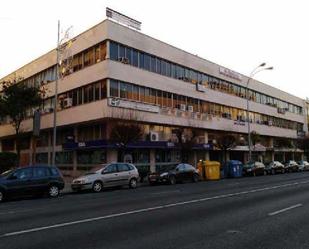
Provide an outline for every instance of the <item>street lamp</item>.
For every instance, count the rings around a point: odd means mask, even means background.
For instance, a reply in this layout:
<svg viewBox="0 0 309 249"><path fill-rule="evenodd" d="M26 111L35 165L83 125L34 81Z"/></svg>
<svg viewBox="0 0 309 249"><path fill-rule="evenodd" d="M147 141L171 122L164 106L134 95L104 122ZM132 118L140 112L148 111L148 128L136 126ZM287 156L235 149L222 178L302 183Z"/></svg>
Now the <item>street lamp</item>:
<svg viewBox="0 0 309 249"><path fill-rule="evenodd" d="M246 91L247 109L246 114L247 114L248 132L248 138L249 156L248 160L250 163L252 155L251 144L251 134L250 127L249 110L249 89L248 87L251 79L258 73L265 70L273 70L273 67L265 67L266 65L266 63L261 63L260 65L253 69L248 78L246 86Z"/></svg>
<svg viewBox="0 0 309 249"><path fill-rule="evenodd" d="M67 47L67 46L71 46L72 40L69 39L69 32L72 27L72 26L67 29L64 33L64 34L63 38L60 38L60 20L58 20L58 33L57 38L56 59L56 72L55 87L53 109L54 109L53 116L53 131L52 152L52 165L55 165L56 152L56 148L57 128L57 117L58 97L58 80L59 82L61 72L60 71L60 65L62 60L63 52Z"/></svg>

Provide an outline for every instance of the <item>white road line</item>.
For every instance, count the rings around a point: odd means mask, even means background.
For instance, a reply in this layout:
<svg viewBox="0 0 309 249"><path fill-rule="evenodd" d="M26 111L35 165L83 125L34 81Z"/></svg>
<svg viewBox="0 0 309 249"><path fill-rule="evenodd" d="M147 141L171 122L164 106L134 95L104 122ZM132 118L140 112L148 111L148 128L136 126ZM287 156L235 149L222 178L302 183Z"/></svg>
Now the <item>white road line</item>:
<svg viewBox="0 0 309 249"><path fill-rule="evenodd" d="M203 198L180 202L172 203L164 205L156 206L148 208L139 209L125 212L96 217L68 222L56 224L55 225L45 226L29 229L13 232L7 233L0 235L0 238L13 236L30 233L35 232L68 226L85 223L102 220L119 217L124 216L141 213L152 211L164 209L188 204L197 203L218 199L220 199L248 194L281 188L303 184L309 183L309 181L303 181L301 182L297 182L279 185L257 189L239 192L221 195L210 197Z"/></svg>
<svg viewBox="0 0 309 249"><path fill-rule="evenodd" d="M293 209L303 206L302 204L298 204L282 209L268 214L269 216L273 216L287 211Z"/></svg>
<svg viewBox="0 0 309 249"><path fill-rule="evenodd" d="M182 191L178 190L174 190L172 191L164 191L152 193L152 195L169 194L170 193L179 193Z"/></svg>

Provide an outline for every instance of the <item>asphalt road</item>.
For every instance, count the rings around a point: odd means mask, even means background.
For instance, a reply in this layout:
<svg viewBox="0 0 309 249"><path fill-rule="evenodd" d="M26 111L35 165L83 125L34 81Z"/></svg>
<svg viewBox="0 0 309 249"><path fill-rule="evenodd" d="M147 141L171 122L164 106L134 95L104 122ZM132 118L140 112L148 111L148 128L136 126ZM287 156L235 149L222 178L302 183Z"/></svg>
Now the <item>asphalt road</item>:
<svg viewBox="0 0 309 249"><path fill-rule="evenodd" d="M98 194L89 193L64 195L57 199L31 199L16 201L12 201L0 204L0 249L71 249L122 248L126 249L179 248L193 249L206 248L235 248L239 249L258 248L275 248L286 249L309 248L309 172L270 176L252 177L236 179L229 179L212 182L206 182L179 184L172 186L141 187L135 190L122 189L108 190Z"/></svg>

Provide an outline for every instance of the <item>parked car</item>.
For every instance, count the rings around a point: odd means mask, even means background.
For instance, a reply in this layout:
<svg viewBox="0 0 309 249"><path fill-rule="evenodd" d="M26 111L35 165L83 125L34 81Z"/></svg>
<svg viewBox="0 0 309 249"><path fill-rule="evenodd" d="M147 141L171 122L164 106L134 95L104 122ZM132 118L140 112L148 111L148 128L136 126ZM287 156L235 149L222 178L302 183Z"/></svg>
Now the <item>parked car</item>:
<svg viewBox="0 0 309 249"><path fill-rule="evenodd" d="M150 173L148 177L148 180L150 184L163 183L167 183L172 185L178 182L190 181L194 182L198 182L199 180L199 175L198 170L191 165L189 164L182 163L175 166L169 167L154 173Z"/></svg>
<svg viewBox="0 0 309 249"><path fill-rule="evenodd" d="M265 165L263 163L259 162L249 162L243 166L243 174L246 175L250 175L254 176L259 175L264 175L266 173L264 169L265 169Z"/></svg>
<svg viewBox="0 0 309 249"><path fill-rule="evenodd" d="M138 169L132 164L126 163L112 163L104 165L98 169L93 170L93 171L86 174L77 178L72 181L71 187L73 191L90 190L96 192L100 192L104 187L108 187L123 186L127 185L131 188L136 188L139 177Z"/></svg>
<svg viewBox="0 0 309 249"><path fill-rule="evenodd" d="M297 161L291 160L289 162L288 160L285 164L285 171L288 172L295 172L299 171L299 165L295 162Z"/></svg>
<svg viewBox="0 0 309 249"><path fill-rule="evenodd" d="M281 174L285 173L285 168L283 164L278 161L274 161L272 162L271 162L267 165L265 166L265 170L267 174L271 174L273 175L277 173L283 173Z"/></svg>
<svg viewBox="0 0 309 249"><path fill-rule="evenodd" d="M299 167L299 171L305 171L309 170L309 163L306 161L299 161L298 163Z"/></svg>
<svg viewBox="0 0 309 249"><path fill-rule="evenodd" d="M25 196L41 195L46 194L50 197L58 197L59 193L64 187L64 181L62 176L60 172L57 167L51 166L44 166L39 165L35 166L30 166L19 168L13 169L5 172L0 175L0 202L8 198L13 198Z"/></svg>

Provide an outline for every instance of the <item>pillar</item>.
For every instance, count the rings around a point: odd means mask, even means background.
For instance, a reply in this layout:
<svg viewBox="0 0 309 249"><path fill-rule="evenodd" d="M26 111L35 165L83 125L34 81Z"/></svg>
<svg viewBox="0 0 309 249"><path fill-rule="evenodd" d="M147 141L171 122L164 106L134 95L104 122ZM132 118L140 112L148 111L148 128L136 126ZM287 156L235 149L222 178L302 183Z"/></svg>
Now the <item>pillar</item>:
<svg viewBox="0 0 309 249"><path fill-rule="evenodd" d="M118 160L118 151L115 149L108 149L107 152L107 163L117 162Z"/></svg>
<svg viewBox="0 0 309 249"><path fill-rule="evenodd" d="M77 174L77 163L78 165L77 158L77 150L74 150L73 153L73 170L72 175L74 178ZM78 140L78 130L77 126L74 126L73 130L74 140L76 143Z"/></svg>
<svg viewBox="0 0 309 249"><path fill-rule="evenodd" d="M204 143L207 144L208 144L208 133L206 130L204 133ZM210 158L210 154L208 149L205 153L205 160L209 160Z"/></svg>
<svg viewBox="0 0 309 249"><path fill-rule="evenodd" d="M52 130L50 131L48 131L48 164L50 165L52 161Z"/></svg>
<svg viewBox="0 0 309 249"><path fill-rule="evenodd" d="M156 171L156 167L155 154L155 149L151 149L150 152L150 172L152 173Z"/></svg>
<svg viewBox="0 0 309 249"><path fill-rule="evenodd" d="M2 152L2 141L0 139L0 152Z"/></svg>

